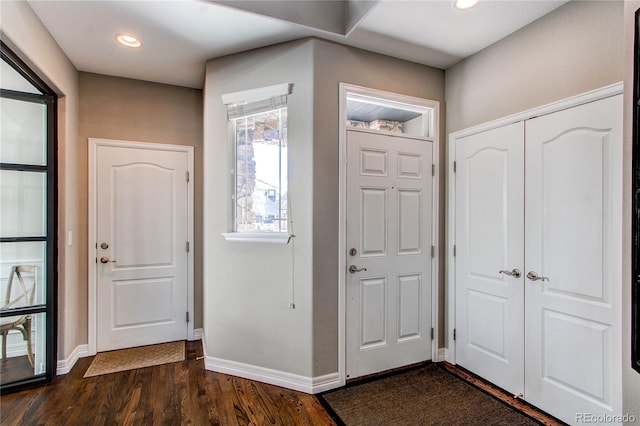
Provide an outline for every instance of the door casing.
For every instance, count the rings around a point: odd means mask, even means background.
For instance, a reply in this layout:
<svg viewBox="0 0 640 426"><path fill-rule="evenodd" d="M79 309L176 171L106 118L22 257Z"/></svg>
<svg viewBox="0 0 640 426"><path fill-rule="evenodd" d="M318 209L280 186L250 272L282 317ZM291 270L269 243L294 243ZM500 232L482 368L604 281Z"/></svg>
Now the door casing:
<svg viewBox="0 0 640 426"><path fill-rule="evenodd" d="M112 147L144 149L149 150L183 152L188 154L188 170L190 178L188 184L188 239L191 243L191 249L188 257L187 310L191 315L187 330L187 338L192 341L194 337L193 315L194 311L194 256L193 250L194 232L194 150L193 146L188 146L130 141L89 138L89 174L88 207L89 213L88 226L88 301L88 355L95 355L97 351L97 283L98 279L96 266L97 252L96 246L97 228L97 180L96 176L97 170L97 146L108 146Z"/></svg>
<svg viewBox="0 0 640 426"><path fill-rule="evenodd" d="M346 307L347 279L347 229L346 224L347 210L347 128L346 124L347 108L347 95L353 93L394 102L398 102L418 108L431 109L432 113L432 127L433 131L429 138L433 143L433 156L435 167L433 179L432 228L432 244L435 248L434 255L431 259L432 265L432 273L431 278L432 286L432 305L431 309L432 321L432 326L434 330L431 359L440 361L444 359L444 353L440 353L438 349L438 301L439 227L439 160L438 148L439 138L439 102L410 96L402 95L345 83L340 83L339 88L339 220L338 309L338 363L339 385L343 387L346 383L346 320L347 316Z"/></svg>

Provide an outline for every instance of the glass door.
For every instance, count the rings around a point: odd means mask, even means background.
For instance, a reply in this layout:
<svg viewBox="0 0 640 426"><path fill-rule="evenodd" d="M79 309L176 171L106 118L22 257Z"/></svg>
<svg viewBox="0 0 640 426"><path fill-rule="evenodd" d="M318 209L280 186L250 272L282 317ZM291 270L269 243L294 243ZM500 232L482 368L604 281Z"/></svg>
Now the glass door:
<svg viewBox="0 0 640 426"><path fill-rule="evenodd" d="M56 245L56 97L54 92L2 43L1 47L0 92L0 346L0 388L3 393L45 383L53 378L55 371L55 311L57 250Z"/></svg>

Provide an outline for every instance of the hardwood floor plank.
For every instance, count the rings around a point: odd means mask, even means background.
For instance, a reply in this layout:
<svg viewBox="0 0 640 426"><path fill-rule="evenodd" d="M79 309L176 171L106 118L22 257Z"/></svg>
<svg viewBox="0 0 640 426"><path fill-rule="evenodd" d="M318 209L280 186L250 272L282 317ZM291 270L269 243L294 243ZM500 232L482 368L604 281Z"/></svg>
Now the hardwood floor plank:
<svg viewBox="0 0 640 426"><path fill-rule="evenodd" d="M24 425L184 425L335 425L314 396L278 387L205 370L200 342L186 342L186 361L87 378L82 378L94 357L80 359L69 374L55 378L50 385L20 392L4 395L0 399L0 422L3 426Z"/></svg>

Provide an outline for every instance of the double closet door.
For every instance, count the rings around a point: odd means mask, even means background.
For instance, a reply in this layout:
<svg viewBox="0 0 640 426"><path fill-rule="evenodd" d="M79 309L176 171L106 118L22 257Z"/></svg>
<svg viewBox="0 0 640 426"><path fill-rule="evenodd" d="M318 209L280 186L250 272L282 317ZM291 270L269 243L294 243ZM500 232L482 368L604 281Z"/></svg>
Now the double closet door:
<svg viewBox="0 0 640 426"><path fill-rule="evenodd" d="M621 330L622 168L622 95L618 95L458 139L455 148L456 173L455 178L455 293L456 363L568 423L575 423L580 413L619 414L621 410Z"/></svg>

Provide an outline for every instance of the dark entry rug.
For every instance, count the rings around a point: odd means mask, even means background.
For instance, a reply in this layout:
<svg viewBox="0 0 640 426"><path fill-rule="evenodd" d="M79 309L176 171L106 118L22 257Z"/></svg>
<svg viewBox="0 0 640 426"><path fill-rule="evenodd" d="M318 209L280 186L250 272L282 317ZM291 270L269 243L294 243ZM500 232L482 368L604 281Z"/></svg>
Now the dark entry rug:
<svg viewBox="0 0 640 426"><path fill-rule="evenodd" d="M318 397L331 414L335 414L337 423L349 426L364 425L438 425L535 425L540 424L434 364L425 366L371 381L320 394Z"/></svg>

